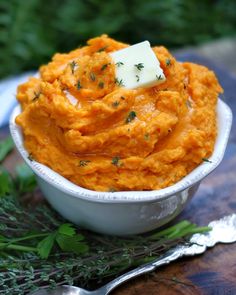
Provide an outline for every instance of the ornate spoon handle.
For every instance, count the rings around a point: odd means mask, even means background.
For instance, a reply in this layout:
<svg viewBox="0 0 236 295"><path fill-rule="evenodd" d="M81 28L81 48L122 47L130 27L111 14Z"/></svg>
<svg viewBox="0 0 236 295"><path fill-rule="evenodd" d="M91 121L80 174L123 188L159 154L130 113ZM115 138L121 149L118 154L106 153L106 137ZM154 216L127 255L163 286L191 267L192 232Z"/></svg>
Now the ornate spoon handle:
<svg viewBox="0 0 236 295"><path fill-rule="evenodd" d="M203 253L206 249L207 247L205 246L193 244L194 245L190 245L178 246L173 249L168 251L165 255L154 261L150 263L148 263L130 271L116 278L96 291L101 291L101 293L96 293L98 294L105 295L107 294L116 287L124 282L125 282L133 278L138 276L152 271L156 268L162 265L168 264L173 261L176 260L181 257L186 256L190 256Z"/></svg>

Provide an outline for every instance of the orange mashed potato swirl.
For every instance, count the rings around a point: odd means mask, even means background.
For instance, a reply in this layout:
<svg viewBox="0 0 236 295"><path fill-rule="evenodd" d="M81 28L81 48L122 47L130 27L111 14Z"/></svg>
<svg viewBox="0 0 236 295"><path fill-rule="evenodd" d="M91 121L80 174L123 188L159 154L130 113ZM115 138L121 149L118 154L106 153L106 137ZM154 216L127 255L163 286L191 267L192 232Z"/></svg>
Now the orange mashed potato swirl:
<svg viewBox="0 0 236 295"><path fill-rule="evenodd" d="M32 158L41 163L46 165L74 183L82 187L97 191L151 190L160 189L174 184L210 156L213 150L217 132L216 121L216 106L218 95L222 90L213 72L202 66L191 63L180 63L163 47L152 47L166 76L166 82L154 87L129 90L124 88L115 79L115 66L108 53L129 46L114 40L103 34L102 36L89 40L87 46L75 50L67 54L56 54L50 63L41 67L39 78L33 77L27 82L18 87L17 98L22 107L22 113L16 118L16 122L23 128L25 146Z"/></svg>

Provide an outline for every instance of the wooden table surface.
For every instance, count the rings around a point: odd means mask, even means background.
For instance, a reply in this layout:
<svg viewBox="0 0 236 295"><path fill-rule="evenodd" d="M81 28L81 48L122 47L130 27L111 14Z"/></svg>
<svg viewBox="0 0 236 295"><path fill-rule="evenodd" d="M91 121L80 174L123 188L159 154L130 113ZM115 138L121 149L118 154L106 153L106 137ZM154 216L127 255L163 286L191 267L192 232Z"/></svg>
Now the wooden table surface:
<svg viewBox="0 0 236 295"><path fill-rule="evenodd" d="M121 295L141 295L145 294L150 295L162 294L166 295L185 294L232 295L236 295L236 243L229 245L218 245L208 251L202 255L189 258L182 259L167 266L161 267L154 272L146 276L140 277L116 289L112 294ZM198 191L192 200L176 220L187 219L200 225L206 225L212 220L221 218L225 215L236 212L236 130L235 122L233 122L229 143L223 160L219 167L203 181ZM198 56L191 55L191 52L178 58L184 60L192 60L206 65L215 70L221 83L225 90L224 98L226 102L231 108L234 114L236 111L236 77L230 74L224 69ZM11 170L16 163L22 161L15 151L6 160L4 165ZM4 138L8 133L8 129L4 128L0 130L0 138Z"/></svg>

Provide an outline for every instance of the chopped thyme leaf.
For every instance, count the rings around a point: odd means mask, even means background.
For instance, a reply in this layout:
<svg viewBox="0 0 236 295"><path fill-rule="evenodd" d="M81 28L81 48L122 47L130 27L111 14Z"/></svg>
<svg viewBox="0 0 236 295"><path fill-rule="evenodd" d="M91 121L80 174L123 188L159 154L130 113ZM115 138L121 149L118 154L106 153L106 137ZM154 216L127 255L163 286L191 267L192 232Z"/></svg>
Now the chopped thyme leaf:
<svg viewBox="0 0 236 295"><path fill-rule="evenodd" d="M186 105L190 110L192 108L192 104L190 100L187 99L186 101Z"/></svg>
<svg viewBox="0 0 236 295"><path fill-rule="evenodd" d="M119 102L118 101L114 101L112 104L112 106L116 108L117 106L118 108Z"/></svg>
<svg viewBox="0 0 236 295"><path fill-rule="evenodd" d="M150 136L147 132L144 136L144 139L148 141L150 138Z"/></svg>
<svg viewBox="0 0 236 295"><path fill-rule="evenodd" d="M119 160L120 162L120 157L116 156L114 158L113 156L111 163L116 166L120 166Z"/></svg>
<svg viewBox="0 0 236 295"><path fill-rule="evenodd" d="M166 59L166 66L170 66L171 64L171 60L170 59Z"/></svg>
<svg viewBox="0 0 236 295"><path fill-rule="evenodd" d="M80 160L79 163L79 167L83 167L88 166L86 165L92 161L89 160Z"/></svg>
<svg viewBox="0 0 236 295"><path fill-rule="evenodd" d="M42 94L40 90L39 92L34 92L34 96L32 100L33 101L34 101L38 100L41 94Z"/></svg>
<svg viewBox="0 0 236 295"><path fill-rule="evenodd" d="M115 78L115 83L119 86L124 86L123 79L120 79L120 80L117 78Z"/></svg>
<svg viewBox="0 0 236 295"><path fill-rule="evenodd" d="M136 77L136 82L139 82L140 81L140 77L138 75L134 76Z"/></svg>
<svg viewBox="0 0 236 295"><path fill-rule="evenodd" d="M134 65L137 69L137 70L141 71L144 67L143 63L139 63Z"/></svg>
<svg viewBox="0 0 236 295"><path fill-rule="evenodd" d="M163 80L163 77L160 75L156 75L156 79L159 80Z"/></svg>
<svg viewBox="0 0 236 295"><path fill-rule="evenodd" d="M125 100L125 97L123 96L119 97L123 100Z"/></svg>
<svg viewBox="0 0 236 295"><path fill-rule="evenodd" d="M132 111L128 114L128 115L125 122L128 123L129 123L134 120L136 116L136 112Z"/></svg>
<svg viewBox="0 0 236 295"><path fill-rule="evenodd" d="M78 64L74 61L73 60L70 64L71 69L72 73L73 74L74 74L75 68L77 65Z"/></svg>
<svg viewBox="0 0 236 295"><path fill-rule="evenodd" d="M104 82L100 81L102 82L99 82L98 87L102 89L104 88Z"/></svg>
<svg viewBox="0 0 236 295"><path fill-rule="evenodd" d="M77 88L79 91L82 87L80 81L78 81L77 84Z"/></svg>
<svg viewBox="0 0 236 295"><path fill-rule="evenodd" d="M97 52L100 52L105 51L106 48L107 50L108 46L108 45L105 46L97 50Z"/></svg>
<svg viewBox="0 0 236 295"><path fill-rule="evenodd" d="M108 192L115 192L118 191L114 188L109 188Z"/></svg>
<svg viewBox="0 0 236 295"><path fill-rule="evenodd" d="M202 161L210 163L212 163L212 161L210 161L210 160L206 158L202 158Z"/></svg>
<svg viewBox="0 0 236 295"><path fill-rule="evenodd" d="M122 62L117 62L115 65L119 67L122 65L124 65L124 63Z"/></svg>
<svg viewBox="0 0 236 295"><path fill-rule="evenodd" d="M104 64L101 68L101 71L105 70L108 66L110 63L106 63L108 64Z"/></svg>
<svg viewBox="0 0 236 295"><path fill-rule="evenodd" d="M32 153L29 153L27 158L32 162L33 160L34 162L34 159Z"/></svg>
<svg viewBox="0 0 236 295"><path fill-rule="evenodd" d="M94 73L92 72L91 71L90 76L91 81L95 81L96 79L96 77Z"/></svg>

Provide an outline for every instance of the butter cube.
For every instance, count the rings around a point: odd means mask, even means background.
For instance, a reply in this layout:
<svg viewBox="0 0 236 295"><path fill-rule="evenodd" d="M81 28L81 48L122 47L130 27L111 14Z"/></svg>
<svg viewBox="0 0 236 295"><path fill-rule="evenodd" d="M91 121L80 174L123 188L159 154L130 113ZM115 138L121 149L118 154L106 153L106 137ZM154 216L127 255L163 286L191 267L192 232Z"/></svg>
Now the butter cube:
<svg viewBox="0 0 236 295"><path fill-rule="evenodd" d="M111 58L112 58L116 66L116 83L120 86L130 89L134 89L140 87L151 87L163 83L166 79L162 69L160 66L160 63L152 49L148 41L145 41L111 53L110 54Z"/></svg>

